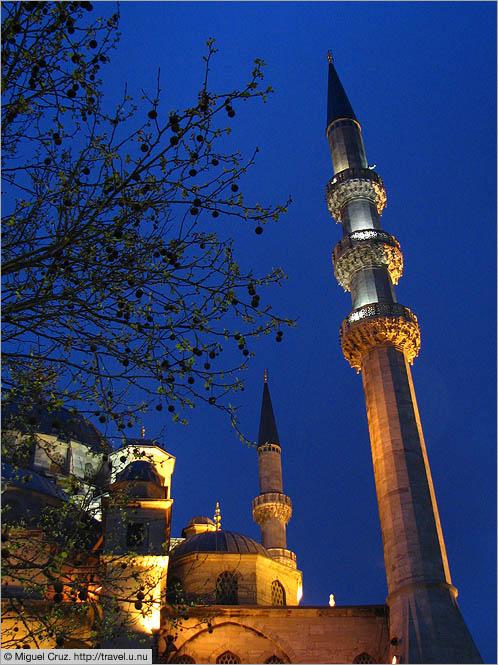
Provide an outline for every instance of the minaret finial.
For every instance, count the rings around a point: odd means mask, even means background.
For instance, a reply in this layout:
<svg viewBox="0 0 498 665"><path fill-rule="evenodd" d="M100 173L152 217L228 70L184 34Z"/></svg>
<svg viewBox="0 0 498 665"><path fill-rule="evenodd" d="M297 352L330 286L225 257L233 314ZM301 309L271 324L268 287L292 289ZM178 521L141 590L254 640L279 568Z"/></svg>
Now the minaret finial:
<svg viewBox="0 0 498 665"><path fill-rule="evenodd" d="M264 383L267 383L268 381L268 371L266 368L264 371Z"/></svg>
<svg viewBox="0 0 498 665"><path fill-rule="evenodd" d="M329 63L333 63L333 58L330 50L329 49L327 53L328 61Z"/></svg>
<svg viewBox="0 0 498 665"><path fill-rule="evenodd" d="M216 531L220 531L221 529L221 514L219 504L219 502L216 502L216 506L214 518L215 525Z"/></svg>
<svg viewBox="0 0 498 665"><path fill-rule="evenodd" d="M142 424L141 433L142 438L145 438L145 426L143 425Z"/></svg>

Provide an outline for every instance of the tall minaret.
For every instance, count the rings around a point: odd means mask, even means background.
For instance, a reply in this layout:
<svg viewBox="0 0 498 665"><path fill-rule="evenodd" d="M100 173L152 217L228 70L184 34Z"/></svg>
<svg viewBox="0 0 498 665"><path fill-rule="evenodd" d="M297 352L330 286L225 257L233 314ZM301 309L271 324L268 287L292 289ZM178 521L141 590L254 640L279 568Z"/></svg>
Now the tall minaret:
<svg viewBox="0 0 498 665"><path fill-rule="evenodd" d="M333 259L335 276L344 290L351 292L353 310L342 323L340 333L343 353L353 368L362 372L384 551L390 613L391 662L418 663L474 663L482 661L460 613L456 599L457 591L452 584L409 364L419 352L420 334L416 316L406 307L397 303L393 286L402 274L402 256L399 243L393 236L381 230L380 215L387 200L382 179L368 166L359 125L329 55L328 102L326 131L335 175L326 186L326 197L330 214L343 226L343 237L334 248Z"/></svg>
<svg viewBox="0 0 498 665"><path fill-rule="evenodd" d="M253 518L260 526L262 543L272 558L296 569L296 557L294 553L287 549L286 538L286 526L292 514L292 506L291 499L283 493L281 459L281 449L268 386L268 376L265 370L262 403L257 448L259 467L259 474L260 494L252 502Z"/></svg>

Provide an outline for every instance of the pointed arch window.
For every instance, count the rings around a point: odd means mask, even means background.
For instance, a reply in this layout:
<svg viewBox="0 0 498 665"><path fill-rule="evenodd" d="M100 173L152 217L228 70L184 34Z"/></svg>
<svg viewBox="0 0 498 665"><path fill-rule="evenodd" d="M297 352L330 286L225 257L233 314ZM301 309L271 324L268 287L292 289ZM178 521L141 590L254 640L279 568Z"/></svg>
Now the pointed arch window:
<svg viewBox="0 0 498 665"><path fill-rule="evenodd" d="M364 652L358 655L357 655L353 661L354 664L373 664L377 662L368 654L369 653Z"/></svg>
<svg viewBox="0 0 498 665"><path fill-rule="evenodd" d="M238 605L238 580L236 575L232 572L224 571L218 576L215 591L216 604L223 605ZM241 661L232 661L236 663Z"/></svg>
<svg viewBox="0 0 498 665"><path fill-rule="evenodd" d="M223 653L217 658L216 663L241 663L240 659L237 655L230 651L226 651Z"/></svg>
<svg viewBox="0 0 498 665"><path fill-rule="evenodd" d="M274 580L271 585L271 601L272 605L278 605L282 606L287 604L286 603L285 590L283 586L278 580Z"/></svg>
<svg viewBox="0 0 498 665"><path fill-rule="evenodd" d="M284 663L284 661L278 657L274 655L270 657L265 661L265 664L275 664Z"/></svg>

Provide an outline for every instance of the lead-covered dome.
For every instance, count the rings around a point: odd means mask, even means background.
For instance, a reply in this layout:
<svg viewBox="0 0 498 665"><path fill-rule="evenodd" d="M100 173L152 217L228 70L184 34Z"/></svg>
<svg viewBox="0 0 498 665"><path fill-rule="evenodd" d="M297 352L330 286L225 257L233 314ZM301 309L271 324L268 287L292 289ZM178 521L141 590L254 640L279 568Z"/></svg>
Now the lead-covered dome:
<svg viewBox="0 0 498 665"><path fill-rule="evenodd" d="M2 462L2 481L21 489L26 490L30 490L65 501L69 501L69 495L49 479L43 476L31 469L27 469L19 468L7 462Z"/></svg>
<svg viewBox="0 0 498 665"><path fill-rule="evenodd" d="M210 518L206 516L198 515L196 516L195 516L188 522L187 527L194 526L192 525L199 524L203 524L214 525L214 521Z"/></svg>
<svg viewBox="0 0 498 665"><path fill-rule="evenodd" d="M111 447L95 426L79 413L62 408L50 410L43 405L34 405L31 409L21 407L15 403L10 403L2 408L3 429L10 429L18 431L24 434L33 432L55 436L59 439L68 441L73 440L86 445L92 452L102 454L110 451Z"/></svg>
<svg viewBox="0 0 498 665"><path fill-rule="evenodd" d="M208 531L194 536L181 543L175 548L171 554L171 559L177 559L185 555L196 552L213 553L258 554L269 558L269 554L263 546L251 538L242 534L230 531L218 530L220 531Z"/></svg>
<svg viewBox="0 0 498 665"><path fill-rule="evenodd" d="M161 479L152 463L142 460L136 460L127 465L123 471L117 475L115 483L124 481L131 482L143 482L152 483L161 487L162 485Z"/></svg>
<svg viewBox="0 0 498 665"><path fill-rule="evenodd" d="M125 490L129 496L137 498L148 499L163 499L167 498L167 489L162 484L161 478L151 462L143 460L136 460L127 465L124 470L117 475L115 481L111 486L111 490Z"/></svg>

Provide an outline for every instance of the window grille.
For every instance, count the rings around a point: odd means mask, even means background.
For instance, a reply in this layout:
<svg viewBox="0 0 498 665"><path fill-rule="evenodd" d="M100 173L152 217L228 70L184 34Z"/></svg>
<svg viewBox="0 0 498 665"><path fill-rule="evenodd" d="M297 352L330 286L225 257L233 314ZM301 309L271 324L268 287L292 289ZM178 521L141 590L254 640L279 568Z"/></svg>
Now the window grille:
<svg viewBox="0 0 498 665"><path fill-rule="evenodd" d="M216 663L242 663L237 655L229 651L227 651L223 653L217 658Z"/></svg>
<svg viewBox="0 0 498 665"><path fill-rule="evenodd" d="M219 575L217 579L215 592L216 604L223 605L238 605L238 583L237 576L233 573L225 571ZM241 662L239 661L225 661L228 662Z"/></svg>
<svg viewBox="0 0 498 665"><path fill-rule="evenodd" d="M64 473L66 469L66 458L61 452L55 451L57 452L51 452L47 453L49 457L50 463L49 471L56 473Z"/></svg>
<svg viewBox="0 0 498 665"><path fill-rule="evenodd" d="M284 663L284 661L278 657L274 655L270 657L265 661L265 664L273 664Z"/></svg>
<svg viewBox="0 0 498 665"><path fill-rule="evenodd" d="M369 664L376 663L376 662L368 653L364 652L355 657L353 661L354 664Z"/></svg>
<svg viewBox="0 0 498 665"><path fill-rule="evenodd" d="M271 599L272 605L280 605L282 606L286 604L285 597L285 592L284 588L278 580L274 580L271 585Z"/></svg>

